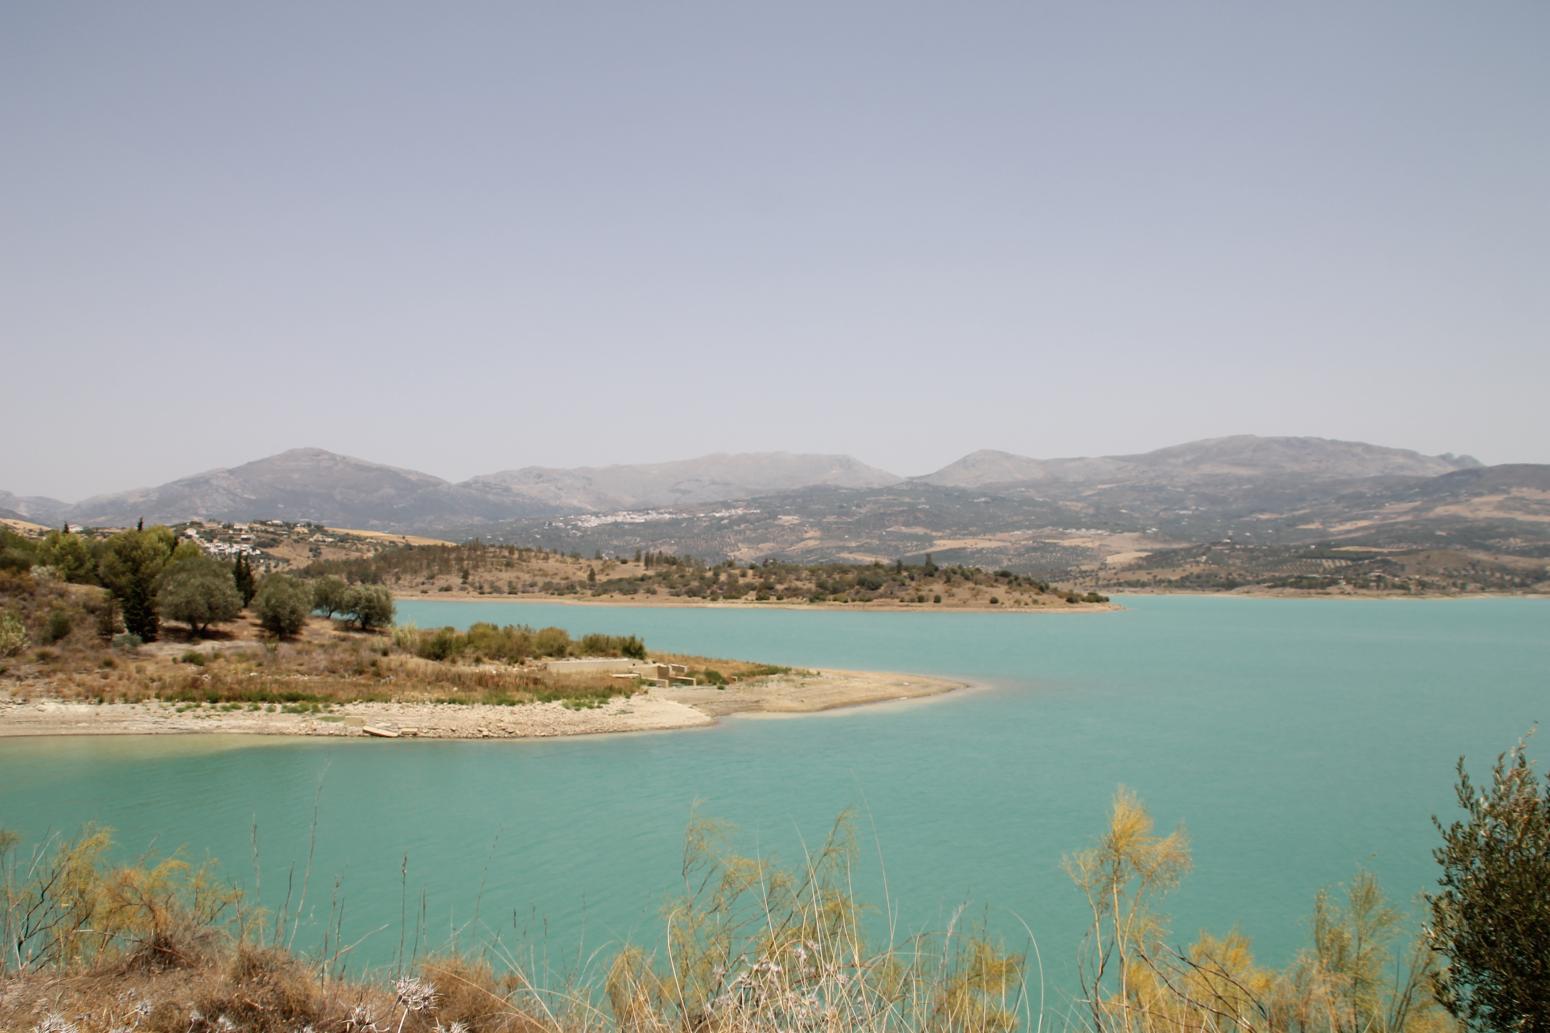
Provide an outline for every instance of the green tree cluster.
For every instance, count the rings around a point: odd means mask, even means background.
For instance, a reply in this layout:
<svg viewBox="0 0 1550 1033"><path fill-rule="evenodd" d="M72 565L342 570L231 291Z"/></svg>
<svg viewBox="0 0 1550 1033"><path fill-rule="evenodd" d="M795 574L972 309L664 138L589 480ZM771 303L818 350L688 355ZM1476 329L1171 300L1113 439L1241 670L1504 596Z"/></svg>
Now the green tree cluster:
<svg viewBox="0 0 1550 1033"><path fill-rule="evenodd" d="M74 583L92 583L96 578L97 561L89 544L83 536L56 529L48 533L37 548L37 563L55 569L63 579Z"/></svg>
<svg viewBox="0 0 1550 1033"><path fill-rule="evenodd" d="M580 656L646 659L646 646L639 637L590 634L574 640L565 629L554 627L537 629L521 625L498 626L488 622L477 622L462 633L451 627L435 629L400 628L395 633L395 643L425 659L440 661L459 659L497 661L518 663L535 658L558 658Z"/></svg>
<svg viewBox="0 0 1550 1033"><path fill-rule="evenodd" d="M35 543L4 526L0 526L0 571L23 572L29 570L37 560Z"/></svg>
<svg viewBox="0 0 1550 1033"><path fill-rule="evenodd" d="M155 640L159 632L160 618L157 605L158 578L173 555L176 545L172 531L163 526L119 532L105 541L99 553L97 567L98 580L118 599L126 631L146 642Z"/></svg>

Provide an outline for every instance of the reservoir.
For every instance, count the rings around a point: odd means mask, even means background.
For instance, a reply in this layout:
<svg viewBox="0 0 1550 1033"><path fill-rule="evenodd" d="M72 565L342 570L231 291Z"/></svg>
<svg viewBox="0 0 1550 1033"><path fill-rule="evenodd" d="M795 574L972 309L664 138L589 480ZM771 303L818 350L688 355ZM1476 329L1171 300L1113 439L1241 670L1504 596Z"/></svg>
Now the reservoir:
<svg viewBox="0 0 1550 1033"><path fill-rule="evenodd" d="M540 958L552 972L586 971L623 941L657 943L662 905L679 891L684 831L693 813L733 823L736 848L797 863L847 809L857 829L856 894L896 914L901 931L942 928L962 906L1016 947L1032 928L1051 978L1070 969L1083 927L1083 900L1061 870L1061 858L1098 836L1117 785L1136 789L1163 829L1187 827L1195 868L1164 904L1177 942L1238 926L1264 963L1286 964L1306 942L1314 892L1370 868L1402 908L1435 883L1433 814L1452 820L1454 764L1463 753L1476 774L1550 712L1550 602L1536 599L1306 600L1141 596L1106 614L937 613L548 605L501 602L401 601L397 619L423 627L489 621L643 636L649 648L787 664L954 675L976 686L941 698L799 717L737 717L703 730L542 741L283 740L190 736L0 740L0 824L34 842L93 823L114 828L122 858L180 850L189 860L217 859L221 873L275 907L299 886L318 818L306 912L314 917L296 947L313 948L329 911L342 906L345 939L363 938L356 966L391 963L407 920L430 946L499 944L499 957Z"/></svg>

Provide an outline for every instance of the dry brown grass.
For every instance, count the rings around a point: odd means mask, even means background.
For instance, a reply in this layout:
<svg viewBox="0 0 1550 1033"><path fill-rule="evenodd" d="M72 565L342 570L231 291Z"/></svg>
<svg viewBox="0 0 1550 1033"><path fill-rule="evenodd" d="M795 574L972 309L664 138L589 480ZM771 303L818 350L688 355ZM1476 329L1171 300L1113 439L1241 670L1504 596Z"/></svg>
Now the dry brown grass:
<svg viewBox="0 0 1550 1033"><path fill-rule="evenodd" d="M32 665L21 678L0 680L16 699L57 698L110 703L158 701L178 703L299 703L333 705L355 702L422 702L513 705L539 701L604 699L637 691L633 683L605 677L554 677L539 669L497 665L461 665L422 660L388 651L380 639L366 642L346 640L328 645L282 644L273 650L205 651L197 663L174 655L117 656L111 667L51 662Z"/></svg>
<svg viewBox="0 0 1550 1033"><path fill-rule="evenodd" d="M555 986L536 986L509 957L502 968L460 956L431 956L409 964L406 977L339 978L339 952L308 957L264 941L265 922L239 906L223 913L203 904L186 866L151 867L154 877L104 864L105 837L44 849L20 866L6 855L4 936L25 950L0 968L0 1030L105 1033L118 1029L165 1033L289 1033L302 1030L377 1033L589 1033L606 1030L749 1033L812 1031L1006 1033L1016 1025L1022 1000L1022 958L954 930L868 947L848 887L855 844L844 820L819 850L795 870L725 853L716 826L699 822L690 829L684 856L684 896L669 910L666 951L621 950L600 980ZM108 915L102 907L126 881L156 886L156 892ZM31 900L48 899L59 922L41 925L27 918ZM154 929L162 930L155 952L146 950ZM88 949L72 948L83 935Z"/></svg>

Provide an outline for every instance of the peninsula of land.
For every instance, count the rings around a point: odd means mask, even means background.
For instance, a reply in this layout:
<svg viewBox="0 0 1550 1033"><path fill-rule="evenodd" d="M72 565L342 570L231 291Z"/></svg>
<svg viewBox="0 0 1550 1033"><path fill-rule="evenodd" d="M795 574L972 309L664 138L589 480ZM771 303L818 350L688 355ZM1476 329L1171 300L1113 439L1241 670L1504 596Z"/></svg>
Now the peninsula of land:
<svg viewBox="0 0 1550 1033"><path fill-rule="evenodd" d="M637 635L572 634L561 628L475 623L465 630L391 625L394 604L385 586L351 586L329 575L306 581L278 573L267 574L244 600L245 555L228 568L159 528L122 532L101 546L105 586L64 580L57 565L0 572L0 735L217 733L398 738L528 738L693 728L742 713L803 713L935 695L961 687L961 682L918 676L801 668L653 651Z"/></svg>
<svg viewBox="0 0 1550 1033"><path fill-rule="evenodd" d="M230 708L219 705L195 706L158 700L105 703L47 697L27 699L0 696L0 737L62 735L137 734L240 734L297 736L454 739L518 739L687 729L711 726L724 717L741 714L803 714L935 696L965 687L965 683L925 676L837 670L813 670L769 675L720 687L708 684L655 687L580 709L557 700L508 705L394 701L359 701L334 705L322 711L271 704Z"/></svg>

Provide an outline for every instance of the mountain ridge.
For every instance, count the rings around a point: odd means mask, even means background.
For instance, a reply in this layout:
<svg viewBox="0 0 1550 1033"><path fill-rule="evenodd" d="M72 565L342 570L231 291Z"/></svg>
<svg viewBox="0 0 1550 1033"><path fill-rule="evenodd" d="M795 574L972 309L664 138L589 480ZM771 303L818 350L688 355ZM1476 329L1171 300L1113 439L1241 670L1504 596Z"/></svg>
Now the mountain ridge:
<svg viewBox="0 0 1550 1033"><path fill-rule="evenodd" d="M0 492L0 508L43 523L69 522L95 526L117 526L137 521L174 522L196 518L222 521L277 517L380 530L438 530L526 516L712 502L826 484L848 487L873 487L900 481L898 476L863 464L849 456L787 453L723 453L665 463L567 469L528 467L483 475L456 483L419 471L382 464L313 447L295 448L228 468L209 469L154 486L91 496L76 503Z"/></svg>
<svg viewBox="0 0 1550 1033"><path fill-rule="evenodd" d="M599 511L671 505L688 505L745 498L751 495L823 485L842 487L880 487L904 480L897 475L867 465L847 455L789 453L791 452L714 453L690 459L647 464L616 464L598 467L558 468L531 466L474 477L462 483L470 488L512 492L562 508Z"/></svg>
<svg viewBox="0 0 1550 1033"><path fill-rule="evenodd" d="M479 475L457 483L420 471L365 460L314 447L294 448L232 467L207 470L152 487L92 496L77 503L0 492L0 509L37 522L116 526L139 520L174 522L188 519L239 520L274 517L372 529L416 532L469 531L505 521L627 510L690 507L819 489L882 491L909 486L1055 492L1063 497L1106 498L1117 507L1127 498L1206 490L1230 495L1248 485L1271 486L1290 496L1307 491L1310 484L1332 485L1384 478L1426 478L1487 468L1469 456L1427 456L1411 450L1321 438L1239 435L1194 441L1130 455L1039 459L991 449L975 451L929 474L905 479L846 455L779 452L719 453L669 462L570 468L528 466Z"/></svg>
<svg viewBox="0 0 1550 1033"><path fill-rule="evenodd" d="M995 450L975 451L940 469L911 480L939 486L980 487L1031 484L1048 481L1093 482L1114 478L1142 479L1160 477L1178 483L1193 483L1219 476L1315 476L1326 481L1388 475L1431 476L1484 465L1470 456L1443 455L1427 456L1416 451L1322 437L1233 435L1187 442L1142 453L1106 456L1041 459Z"/></svg>

